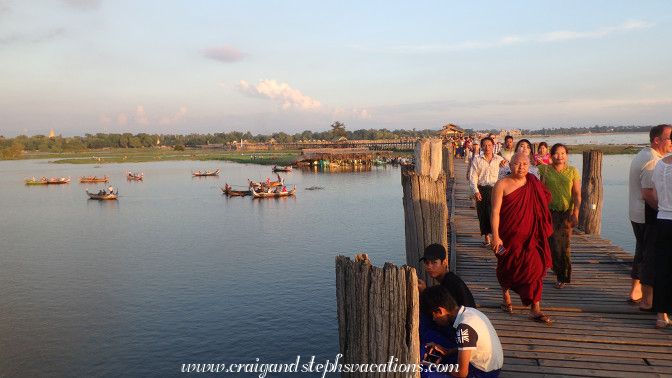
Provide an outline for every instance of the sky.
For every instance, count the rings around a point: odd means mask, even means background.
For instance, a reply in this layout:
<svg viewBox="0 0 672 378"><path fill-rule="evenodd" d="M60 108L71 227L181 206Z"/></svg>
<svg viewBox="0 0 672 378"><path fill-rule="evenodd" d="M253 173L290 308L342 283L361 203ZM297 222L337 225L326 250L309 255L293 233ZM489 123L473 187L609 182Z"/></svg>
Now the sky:
<svg viewBox="0 0 672 378"><path fill-rule="evenodd" d="M269 135L275 132L327 131L338 120L348 129L439 129L448 122L470 129L531 129L609 125L652 125L672 122L672 1L584 1L387 1L123 0L0 0L0 135L7 137L53 133L68 136L102 133L199 134L238 131Z"/></svg>

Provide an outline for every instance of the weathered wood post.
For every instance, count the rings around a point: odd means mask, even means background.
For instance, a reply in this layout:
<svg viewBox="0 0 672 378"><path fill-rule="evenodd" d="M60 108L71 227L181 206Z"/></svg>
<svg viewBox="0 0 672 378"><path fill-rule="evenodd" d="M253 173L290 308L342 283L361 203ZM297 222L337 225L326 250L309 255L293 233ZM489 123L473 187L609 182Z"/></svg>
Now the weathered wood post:
<svg viewBox="0 0 672 378"><path fill-rule="evenodd" d="M601 212L603 205L603 188L601 172L602 164L602 151L598 150L583 151L583 166L581 190L581 204L579 212L579 228L587 234L600 234L601 228Z"/></svg>
<svg viewBox="0 0 672 378"><path fill-rule="evenodd" d="M398 368L395 374L389 371L385 374L366 372L342 372L341 377L363 377L378 376L407 378L420 376L419 372L399 371L420 363L418 300L417 276L414 269L406 266L399 268L390 263L386 263L383 268L372 267L367 255L357 255L355 262L344 256L336 256L336 287L340 349L343 364L385 364L390 363Z"/></svg>
<svg viewBox="0 0 672 378"><path fill-rule="evenodd" d="M447 240L447 233L448 211L446 197L446 176L442 169L443 160L441 139L424 139L417 141L415 149L415 167L408 165L402 166L401 179L403 190L403 200L405 223L405 232L407 265L416 269L418 277L429 283L433 283L431 277L425 272L423 264L418 261L424 253L424 248L429 245L435 243L443 245L448 251Z"/></svg>
<svg viewBox="0 0 672 378"><path fill-rule="evenodd" d="M454 144L451 142L448 143L443 146L443 168L445 172L448 179L454 179L454 154L455 156Z"/></svg>

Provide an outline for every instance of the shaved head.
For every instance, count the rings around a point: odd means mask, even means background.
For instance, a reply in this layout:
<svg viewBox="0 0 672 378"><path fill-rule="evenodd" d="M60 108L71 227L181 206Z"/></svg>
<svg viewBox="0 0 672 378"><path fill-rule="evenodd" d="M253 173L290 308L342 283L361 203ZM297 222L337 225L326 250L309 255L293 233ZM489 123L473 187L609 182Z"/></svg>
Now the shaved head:
<svg viewBox="0 0 672 378"><path fill-rule="evenodd" d="M529 160L529 157L523 153L521 152L516 152L512 157L511 159L511 163L514 164L519 160L517 159Z"/></svg>

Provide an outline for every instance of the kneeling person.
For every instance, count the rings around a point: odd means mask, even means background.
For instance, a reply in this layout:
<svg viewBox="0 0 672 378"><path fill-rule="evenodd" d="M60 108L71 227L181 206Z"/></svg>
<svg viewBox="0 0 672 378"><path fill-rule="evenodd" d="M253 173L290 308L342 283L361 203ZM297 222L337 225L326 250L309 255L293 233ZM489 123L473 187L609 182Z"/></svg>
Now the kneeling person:
<svg viewBox="0 0 672 378"><path fill-rule="evenodd" d="M503 365L503 351L497 334L489 319L482 313L476 309L458 305L445 287L439 286L434 286L425 289L420 295L420 309L423 314L431 316L434 322L441 326L452 326L456 333L457 356L455 350L438 344L431 343L426 346L431 347L448 356L447 363L458 363L458 371L448 373L457 377L497 377Z"/></svg>

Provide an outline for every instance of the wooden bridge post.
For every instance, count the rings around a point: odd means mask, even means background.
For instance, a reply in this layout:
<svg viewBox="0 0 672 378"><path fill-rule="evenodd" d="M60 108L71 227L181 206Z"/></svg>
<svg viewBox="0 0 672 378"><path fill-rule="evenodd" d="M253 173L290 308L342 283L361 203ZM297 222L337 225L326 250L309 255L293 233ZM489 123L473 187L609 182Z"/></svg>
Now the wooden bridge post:
<svg viewBox="0 0 672 378"><path fill-rule="evenodd" d="M581 204L579 212L579 228L587 234L600 234L601 228L601 212L603 205L603 188L601 172L602 164L602 151L597 150L583 151L583 166L581 190Z"/></svg>
<svg viewBox="0 0 672 378"><path fill-rule="evenodd" d="M336 288L340 352L343 356L342 364L395 364L408 366L420 364L418 300L417 276L414 269L406 266L399 268L390 263L386 263L383 268L372 267L367 255L356 255L356 262L344 256L336 256ZM420 373L402 372L396 369L397 373L375 374L373 376L400 377L419 377ZM372 372L342 372L341 377L370 377Z"/></svg>
<svg viewBox="0 0 672 378"><path fill-rule="evenodd" d="M443 168L449 180L454 178L454 154L455 156L454 143L450 142L445 144L443 150Z"/></svg>
<svg viewBox="0 0 672 378"><path fill-rule="evenodd" d="M407 265L416 269L418 277L428 282L433 282L430 276L425 272L423 264L418 261L424 253L424 248L429 245L435 243L443 245L448 251L447 238L447 223L449 217L446 198L446 188L447 182L446 175L441 169L443 164L441 139L424 139L417 141L415 149L415 167L408 165L402 166L401 179L403 190L403 198Z"/></svg>

